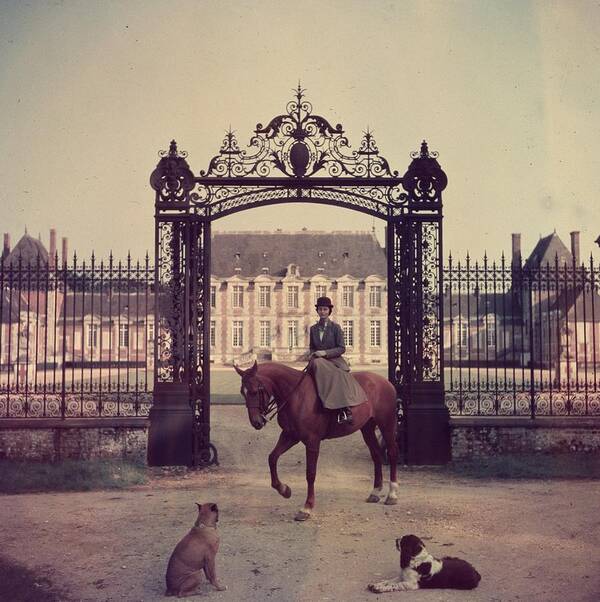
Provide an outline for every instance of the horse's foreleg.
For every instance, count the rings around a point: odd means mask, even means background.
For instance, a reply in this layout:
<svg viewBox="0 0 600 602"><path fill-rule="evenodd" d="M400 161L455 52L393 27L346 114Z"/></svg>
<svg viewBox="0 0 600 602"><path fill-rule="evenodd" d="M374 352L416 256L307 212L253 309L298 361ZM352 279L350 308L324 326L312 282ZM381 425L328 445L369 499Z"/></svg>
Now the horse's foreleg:
<svg viewBox="0 0 600 602"><path fill-rule="evenodd" d="M397 482L397 473L398 447L396 437L396 423L388 423L384 426L380 426L386 445L389 460L390 470L390 481L389 492L384 504L395 505L398 501L398 496L399 486Z"/></svg>
<svg viewBox="0 0 600 602"><path fill-rule="evenodd" d="M287 451L297 443L298 443L298 439L291 436L284 431L282 431L275 447L269 455L268 459L271 477L271 486L281 495L286 498L291 497L291 488L287 485L280 482L277 471L277 463L280 456Z"/></svg>
<svg viewBox="0 0 600 602"><path fill-rule="evenodd" d="M314 482L315 482L320 446L320 440L315 441L310 441L305 443L306 449L306 469L307 491L307 497L303 509L298 512L295 519L300 521L308 519L311 515L314 508L315 500L315 495Z"/></svg>
<svg viewBox="0 0 600 602"><path fill-rule="evenodd" d="M373 489L366 501L370 503L378 503L382 495L383 476L382 473L382 454L380 446L375 433L375 423L371 418L361 429L363 438L369 449L374 466L374 478Z"/></svg>

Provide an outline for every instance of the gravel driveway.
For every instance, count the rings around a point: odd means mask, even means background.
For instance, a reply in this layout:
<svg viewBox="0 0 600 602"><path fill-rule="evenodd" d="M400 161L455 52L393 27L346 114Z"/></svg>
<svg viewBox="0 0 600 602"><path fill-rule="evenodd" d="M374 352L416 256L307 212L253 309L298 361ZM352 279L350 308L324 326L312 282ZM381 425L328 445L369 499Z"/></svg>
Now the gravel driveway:
<svg viewBox="0 0 600 602"><path fill-rule="evenodd" d="M300 444L280 460L280 475L292 488L291 500L281 498L270 488L266 458L280 431L274 423L257 433L249 426L243 406L214 406L212 438L219 451L221 466L195 474L156 476L149 485L124 491L2 496L1 554L48 578L75 600L163 600L165 564L175 544L186 533L195 518L195 501L216 501L221 509L221 548L217 560L218 575L229 591L219 592L204 584L197 599L289 601L346 601L410 599L417 601L593 601L600 599L599 547L600 533L600 481L527 481L458 479L422 470L400 470L400 504L394 507L363 502L371 488L371 464L360 434L323 444L317 479L317 509L314 518L302 524L292 518L305 499L304 450ZM394 576L399 566L394 537L412 532L424 539L433 555L458 555L472 562L483 576L479 588L473 592L425 591L374 595L365 589L368 582Z"/></svg>

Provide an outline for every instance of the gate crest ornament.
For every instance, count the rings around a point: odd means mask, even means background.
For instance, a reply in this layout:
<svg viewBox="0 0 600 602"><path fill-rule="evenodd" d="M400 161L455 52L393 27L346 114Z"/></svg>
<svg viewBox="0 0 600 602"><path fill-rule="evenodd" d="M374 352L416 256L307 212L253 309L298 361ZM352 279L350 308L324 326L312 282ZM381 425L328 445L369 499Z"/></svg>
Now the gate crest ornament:
<svg viewBox="0 0 600 602"><path fill-rule="evenodd" d="M278 175L300 178L313 176L317 174L338 177L342 176L367 178L381 176L398 177L398 171L391 171L387 160L380 155L371 132L365 133L358 151L348 152L349 142L340 123L333 127L324 117L313 114L312 104L304 98L304 91L299 85L295 93L296 98L287 104L286 113L275 117L265 126L258 122L250 142L248 151L240 149L234 134L231 130L227 133L218 155L212 158L207 170L199 172L201 177L242 177L251 176L270 177L276 169Z"/></svg>

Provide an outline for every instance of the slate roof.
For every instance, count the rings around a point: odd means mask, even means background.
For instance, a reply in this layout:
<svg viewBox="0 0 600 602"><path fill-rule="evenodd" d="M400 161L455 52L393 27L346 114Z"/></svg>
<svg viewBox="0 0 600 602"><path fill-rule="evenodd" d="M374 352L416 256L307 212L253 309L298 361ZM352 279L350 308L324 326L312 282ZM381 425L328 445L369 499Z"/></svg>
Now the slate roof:
<svg viewBox="0 0 600 602"><path fill-rule="evenodd" d="M58 315L61 319L66 311L67 320L93 314L97 316L112 317L116 319L120 312L120 316L129 316L130 320L142 319L148 314L152 315L154 311L154 294L134 294L114 294L110 298L108 294L88 293L84 295L80 293L73 294L69 293L65 299L66 307L61 303L58 309Z"/></svg>
<svg viewBox="0 0 600 602"><path fill-rule="evenodd" d="M587 290L583 291L581 286L577 286L576 289L570 288L562 291L554 300L551 309L560 311L564 315L565 311L569 313L569 320L574 320L577 315L577 322L598 322L600 318L600 296L596 290Z"/></svg>
<svg viewBox="0 0 600 602"><path fill-rule="evenodd" d="M45 247L41 241L34 238L25 233L7 256L3 262L5 266L11 265L15 267L19 266L19 257L21 262L21 266L31 265L33 267L38 265L38 255L39 257L39 266L48 266L48 253Z"/></svg>
<svg viewBox="0 0 600 602"><path fill-rule="evenodd" d="M0 302L1 307L0 318L1 323L6 324L14 324L19 322L19 309L22 311L27 309L26 303L22 298L19 303L19 294L15 291L4 290L0 292L1 297Z"/></svg>
<svg viewBox="0 0 600 602"><path fill-rule="evenodd" d="M453 292L451 299L447 291L443 298L444 302L444 318L458 318L459 314L464 318L468 316L472 319L483 319L486 314L495 314L506 319L512 318L519 315L520 311L518 301L511 292L503 293L482 293L478 295L473 293L469 294ZM517 305L514 309L515 316L513 316L513 306Z"/></svg>
<svg viewBox="0 0 600 602"><path fill-rule="evenodd" d="M558 264L561 265L567 264L572 266L573 256L569 250L562 241L555 231L554 233L540 239L525 263L525 268L538 268L547 264L551 267L555 265L556 259L558 256Z"/></svg>
<svg viewBox="0 0 600 602"><path fill-rule="evenodd" d="M213 234L211 252L211 272L213 276L227 278L237 274L243 277L254 277L263 273L263 267L269 268L268 275L279 277L285 276L289 264L298 265L300 277L311 277L320 273L327 277L334 278L347 274L357 278L364 278L370 275L378 275L383 277L387 276L387 261L385 251L379 244L374 234L367 232L334 231L330 232L313 231L277 232L217 232Z"/></svg>

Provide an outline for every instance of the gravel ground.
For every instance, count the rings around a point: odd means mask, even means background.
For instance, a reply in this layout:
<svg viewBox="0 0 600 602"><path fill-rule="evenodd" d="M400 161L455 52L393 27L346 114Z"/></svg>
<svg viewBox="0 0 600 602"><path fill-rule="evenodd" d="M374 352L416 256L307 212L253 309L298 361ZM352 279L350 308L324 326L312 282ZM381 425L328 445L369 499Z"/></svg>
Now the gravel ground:
<svg viewBox="0 0 600 602"><path fill-rule="evenodd" d="M229 590L219 593L204 583L197 599L289 601L375 601L409 597L416 601L593 601L600 599L599 549L600 529L600 482L587 480L566 481L468 480L423 471L400 470L400 503L393 507L363 502L371 488L371 463L360 434L323 444L317 479L317 508L313 519L301 524L292 520L296 510L303 504L305 493L303 446L294 447L280 460L280 475L292 488L292 499L286 500L271 491L266 458L280 431L274 423L257 433L248 424L244 407L214 405L212 438L219 451L220 466L196 473L157 475L149 485L124 491L2 496L2 522L0 526L1 554L55 584L64 600L163 600L165 565L175 544L186 533L195 518L195 502L215 501L220 507L221 548L217 560L218 575ZM455 555L471 561L483 576L479 588L473 592L423 591L374 595L366 590L367 583L396 575L399 557L394 547L395 537L409 533L421 536L434 556Z"/></svg>

